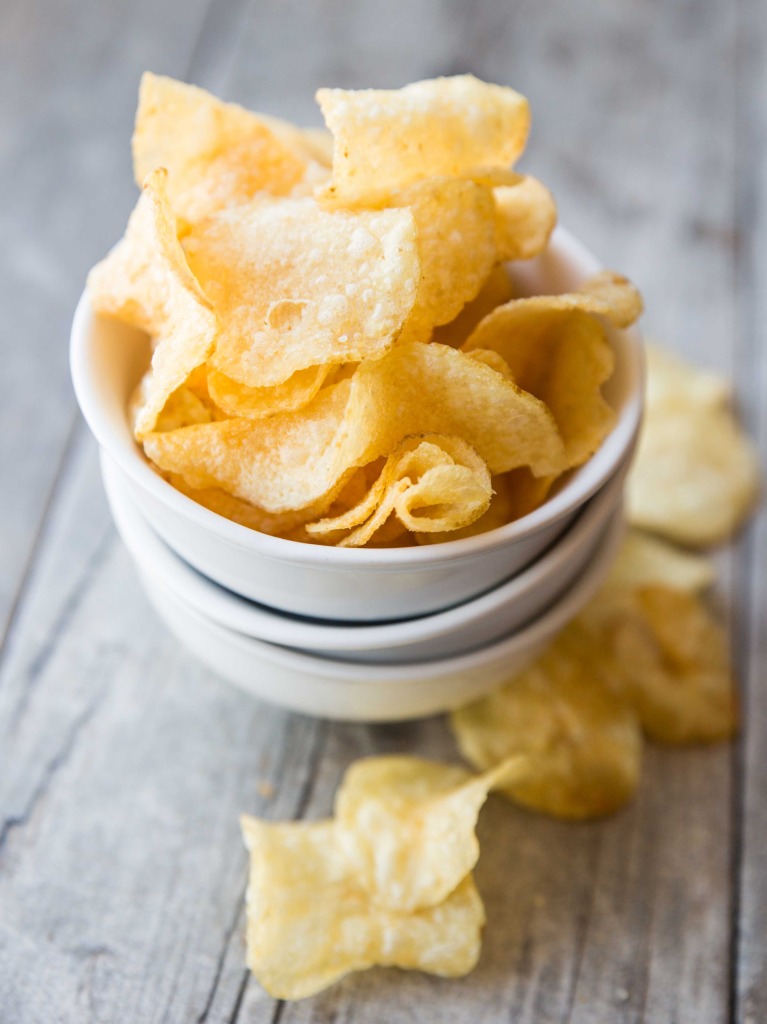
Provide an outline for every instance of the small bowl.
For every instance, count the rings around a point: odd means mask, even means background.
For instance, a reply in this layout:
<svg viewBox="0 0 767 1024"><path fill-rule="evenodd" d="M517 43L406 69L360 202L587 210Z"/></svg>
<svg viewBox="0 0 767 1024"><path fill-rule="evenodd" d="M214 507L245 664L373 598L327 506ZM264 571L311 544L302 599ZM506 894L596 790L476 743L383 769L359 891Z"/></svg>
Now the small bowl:
<svg viewBox="0 0 767 1024"><path fill-rule="evenodd" d="M186 561L217 583L263 605L312 618L370 622L406 619L453 607L495 587L527 566L567 528L583 504L624 464L636 440L642 412L643 362L640 334L635 330L607 331L616 355L616 369L604 392L617 414L617 423L592 459L566 476L544 505L513 523L473 537L413 548L345 549L290 541L255 532L209 511L173 488L150 465L133 439L127 414L128 400L148 362L147 336L109 319L96 317L84 292L74 316L70 352L71 372L79 405L100 446L119 467L141 512L164 541ZM600 269L598 262L565 229L557 228L545 253L530 263L508 265L518 293L554 293L572 289Z"/></svg>
<svg viewBox="0 0 767 1024"><path fill-rule="evenodd" d="M403 622L372 625L322 623L288 616L249 601L205 578L169 549L146 521L125 486L125 479L118 467L102 454L102 471L106 492L119 533L141 573L180 602L216 624L262 641L346 661L383 664L442 658L466 652L511 634L528 623L559 598L576 580L597 550L610 517L621 502L624 468L583 508L572 525L547 552L511 580L481 596L449 610Z"/></svg>
<svg viewBox="0 0 767 1024"><path fill-rule="evenodd" d="M178 639L215 673L254 696L290 710L324 718L351 721L384 722L416 718L447 711L476 699L515 675L533 661L559 632L587 603L607 575L625 530L620 508L613 515L585 572L569 591L535 621L513 635L464 655L425 662L390 665L357 665L282 648L245 636L210 620L147 575L142 578L147 594L158 613Z"/></svg>

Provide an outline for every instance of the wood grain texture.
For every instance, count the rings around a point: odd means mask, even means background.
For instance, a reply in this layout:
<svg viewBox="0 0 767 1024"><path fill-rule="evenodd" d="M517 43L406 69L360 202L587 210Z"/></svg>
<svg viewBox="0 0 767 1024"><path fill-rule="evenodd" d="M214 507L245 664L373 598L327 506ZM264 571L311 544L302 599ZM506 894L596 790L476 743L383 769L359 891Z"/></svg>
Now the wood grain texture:
<svg viewBox="0 0 767 1024"><path fill-rule="evenodd" d="M482 857L476 875L489 912L482 961L470 978L452 982L383 969L348 978L320 997L290 1005L272 1001L244 969L242 903L247 866L236 823L241 810L275 819L326 816L345 766L363 754L396 750L453 760L455 748L442 718L395 727L334 726L279 712L238 693L194 663L161 628L143 595L110 525L90 440L78 427L62 460L72 412L64 355L66 320L88 266L117 234L133 199L126 142L141 67L184 75L229 97L305 123L318 123L312 96L318 85L393 86L431 75L464 71L514 85L531 97L536 122L525 166L553 186L564 222L609 263L634 277L647 295L647 327L682 351L736 374L745 414L767 448L765 302L765 31L760 3L577 1L573 3L333 0L110 5L12 1L0 10L0 183L19 180L18 204L0 210L0 222L20 244L1 255L0 297L25 345L4 366L17 397L0 410L0 474L18 487L18 502L0 507L0 619L7 614L24 578L22 596L0 664L0 1023L75 1022L466 1022L712 1024L766 1020L767 800L761 780L767 744L767 704L764 698L767 522L763 519L723 561L723 588L747 688L743 749L648 750L640 793L631 807L605 823L571 826L529 815L494 797L481 818ZM26 424L24 461L7 438ZM32 416L43 399L47 416Z"/></svg>

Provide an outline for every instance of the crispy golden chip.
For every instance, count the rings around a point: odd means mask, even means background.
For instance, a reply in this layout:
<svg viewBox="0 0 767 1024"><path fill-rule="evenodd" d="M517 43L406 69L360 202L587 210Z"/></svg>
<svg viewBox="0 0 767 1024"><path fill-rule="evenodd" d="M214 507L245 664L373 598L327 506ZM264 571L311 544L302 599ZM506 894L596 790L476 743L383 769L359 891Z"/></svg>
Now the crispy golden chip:
<svg viewBox="0 0 767 1024"><path fill-rule="evenodd" d="M308 533L316 535L352 529L352 533L338 539L341 546L353 547L365 545L394 514L405 529L432 532L455 530L481 516L489 504L492 492L490 475L485 464L471 447L459 439L440 435L427 435L422 438L411 438L400 444L388 458L377 480L358 504L338 516L325 518L306 527Z"/></svg>
<svg viewBox="0 0 767 1024"><path fill-rule="evenodd" d="M214 418L214 413L210 406L193 390L185 385L178 389L170 396L157 419L154 429L158 431L168 431L195 424L211 422ZM143 388L140 388L139 395L143 394Z"/></svg>
<svg viewBox="0 0 767 1024"><path fill-rule="evenodd" d="M638 783L642 748L641 733L635 712L616 696L612 688L612 665L606 664L599 645L591 631L574 622L558 636L549 649L531 666L489 696L453 713L451 723L462 753L472 764L484 769L516 755L526 755L529 761L529 775L499 789L518 803L558 817L580 819L607 814L620 808L632 795Z"/></svg>
<svg viewBox="0 0 767 1024"><path fill-rule="evenodd" d="M407 209L332 213L320 209L311 198L253 203L220 212L194 228L184 241L189 263L219 316L220 330L211 362L215 369L247 387L262 387L282 383L301 369L381 357L392 345L414 303L420 274L413 217Z"/></svg>
<svg viewBox="0 0 767 1024"><path fill-rule="evenodd" d="M543 251L556 224L557 214L555 202L549 190L538 180L529 176L523 178L516 184L494 188L495 207L495 235L497 259L502 260L531 259Z"/></svg>
<svg viewBox="0 0 767 1024"><path fill-rule="evenodd" d="M362 195L387 191L430 176L470 176L473 168L506 168L520 156L526 143L530 118L527 100L511 89L484 83L469 74L414 83L398 90L362 90L320 89L316 95L326 123L334 138L333 172L329 196L342 201Z"/></svg>
<svg viewBox="0 0 767 1024"><path fill-rule="evenodd" d="M644 729L653 740L673 744L712 742L729 738L737 726L737 705L724 632L694 594L662 585L650 585L620 592L614 586L608 596L601 595L581 617L602 647L614 657L617 668L613 680L615 691L635 708Z"/></svg>
<svg viewBox="0 0 767 1024"><path fill-rule="evenodd" d="M124 237L105 259L92 270L88 278L88 290L95 312L112 316L149 332L155 339L150 371L144 378L135 419L135 431L138 439L151 431L168 399L208 357L213 349L217 328L215 314L190 269L176 236L175 219L168 203L165 189L167 173L159 169L148 176L143 192L131 217Z"/></svg>
<svg viewBox="0 0 767 1024"><path fill-rule="evenodd" d="M629 589L658 584L689 593L695 593L706 589L713 584L715 576L714 567L711 561L707 558L684 551L657 538L637 530L631 530L623 543L603 589L612 593L615 588Z"/></svg>
<svg viewBox="0 0 767 1024"><path fill-rule="evenodd" d="M506 268L499 264L493 268L476 297L468 303L452 321L436 328L432 337L433 341L459 348L463 345L479 322L495 308L509 301L513 296L512 285Z"/></svg>
<svg viewBox="0 0 767 1024"><path fill-rule="evenodd" d="M351 378L321 390L312 403L295 413L280 414L261 421L234 419L149 436L145 440L145 453L163 470L182 474L192 487L218 487L271 513L302 508L326 495L347 471L389 454L406 437L440 433L464 439L495 474L526 464L538 476L557 475L565 464L562 443L547 407L493 370L447 346L411 343L395 346L384 359L362 362Z"/></svg>
<svg viewBox="0 0 767 1024"><path fill-rule="evenodd" d="M491 190L471 181L454 178L428 178L393 192L387 199L387 207L405 207L411 210L417 230L421 277L415 304L403 330L402 340L428 340L434 327L449 322L458 314L467 302L475 298L489 275L495 261L494 208Z"/></svg>
<svg viewBox="0 0 767 1024"><path fill-rule="evenodd" d="M580 465L597 449L615 421L615 414L601 394L601 387L613 371L614 355L597 314L625 326L628 317L642 307L636 290L624 279L611 274L600 274L585 284L581 291L567 295L537 297L513 300L490 313L475 329L461 350L490 349L499 353L509 366L514 380L519 386L542 399L552 411L565 444L569 467Z"/></svg>
<svg viewBox="0 0 767 1024"><path fill-rule="evenodd" d="M474 830L480 809L491 789L527 771L525 758L512 759L477 777L459 767L427 761L414 757L393 755L367 758L352 764L336 796L335 811L341 841L358 879L376 903L398 911L410 911L438 905L449 896L477 863L480 848Z"/></svg>
<svg viewBox="0 0 767 1024"><path fill-rule="evenodd" d="M242 816L244 840L250 852L250 874L247 897L248 913L248 965L264 988L275 998L300 999L320 991L346 974L378 965L423 971L445 977L465 976L478 961L485 910L471 876L466 877L441 905L406 914L372 902L346 857L335 822L273 824Z"/></svg>
<svg viewBox="0 0 767 1024"><path fill-rule="evenodd" d="M218 407L231 416L238 416L250 419L258 419L278 413L300 409L311 401L326 381L332 369L328 366L316 366L297 371L284 382L268 387L253 388L237 382L216 370L211 370L208 376L208 386L211 397Z"/></svg>
<svg viewBox="0 0 767 1024"><path fill-rule="evenodd" d="M646 413L637 453L628 481L628 515L631 523L684 544L705 545L721 542L733 533L747 516L755 501L759 486L758 458L752 444L737 423L727 403L727 384L714 374L699 370L654 348L648 360L648 394Z"/></svg>
<svg viewBox="0 0 767 1024"><path fill-rule="evenodd" d="M275 132L268 121L237 105L224 103L203 90L172 79L147 73L142 76L133 142L134 173L139 186L155 168L164 167L169 171L168 195L176 215L192 223L227 205L248 200L262 192L278 196L287 195L306 176L308 161L297 146L289 144Z"/></svg>

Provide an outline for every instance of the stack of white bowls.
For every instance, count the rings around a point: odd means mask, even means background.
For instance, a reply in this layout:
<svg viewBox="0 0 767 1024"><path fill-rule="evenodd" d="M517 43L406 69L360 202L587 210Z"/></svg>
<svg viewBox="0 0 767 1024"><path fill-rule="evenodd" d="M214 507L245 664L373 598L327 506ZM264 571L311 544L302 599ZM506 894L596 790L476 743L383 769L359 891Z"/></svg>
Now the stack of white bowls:
<svg viewBox="0 0 767 1024"><path fill-rule="evenodd" d="M147 337L117 323L95 317L84 294L74 317L71 346L71 372L80 407L100 446L104 481L115 522L156 610L179 639L218 674L263 699L307 714L347 720L390 721L422 716L455 707L481 695L527 665L594 594L608 572L623 532L621 493L641 420L643 385L642 342L636 330L609 330L617 367L604 392L617 414L615 426L591 460L568 475L539 509L515 522L473 537L418 547L371 549L345 549L287 541L255 532L216 515L178 492L151 467L132 438L127 412L129 398L148 363ZM600 268L596 260L560 227L545 254L531 262L509 266L517 294L560 293L576 287Z"/></svg>

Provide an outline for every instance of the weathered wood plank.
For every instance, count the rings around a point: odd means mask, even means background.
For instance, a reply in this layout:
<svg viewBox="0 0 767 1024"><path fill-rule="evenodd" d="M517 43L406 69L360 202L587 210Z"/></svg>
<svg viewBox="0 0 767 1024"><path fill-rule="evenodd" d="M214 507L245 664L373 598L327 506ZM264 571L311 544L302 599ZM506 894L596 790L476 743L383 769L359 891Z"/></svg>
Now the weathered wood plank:
<svg viewBox="0 0 767 1024"><path fill-rule="evenodd" d="M734 844L737 858L737 895L735 929L736 956L733 984L734 1020L740 1024L756 1024L767 1019L767 943L765 932L767 917L767 793L764 782L767 759L767 562L767 514L763 504L760 516L743 543L736 569L740 613L736 635L739 659L745 683L740 818ZM737 354L738 376L744 414L759 442L764 476L767 480L767 116L766 26L764 5L756 2L741 5L741 20L738 43L739 93L737 130L738 178L738 223L742 237L738 265L739 325Z"/></svg>
<svg viewBox="0 0 767 1024"><path fill-rule="evenodd" d="M146 66L180 74L186 69L208 0L166 5L143 0L128 4L106 0L64 0L60 2L10 0L0 6L0 188L5 200L0 206L0 307L3 312L3 362L4 398L0 406L0 476L13 499L3 503L0 537L0 638L4 635L71 429L74 411L67 361L69 322L88 267L118 238L136 193L131 183L129 141L139 75Z"/></svg>

